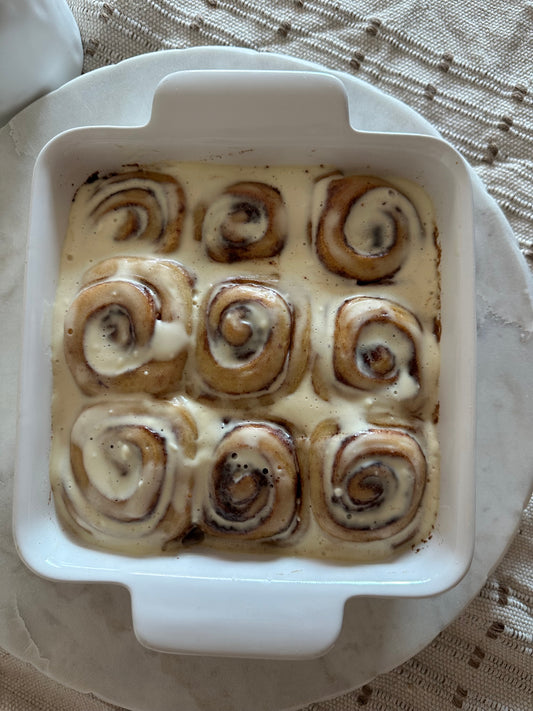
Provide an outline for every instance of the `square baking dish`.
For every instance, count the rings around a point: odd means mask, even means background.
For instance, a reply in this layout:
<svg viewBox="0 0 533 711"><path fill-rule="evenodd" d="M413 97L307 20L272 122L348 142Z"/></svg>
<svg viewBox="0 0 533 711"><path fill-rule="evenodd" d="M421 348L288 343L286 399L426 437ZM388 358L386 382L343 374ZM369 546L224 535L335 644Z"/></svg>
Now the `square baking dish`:
<svg viewBox="0 0 533 711"><path fill-rule="evenodd" d="M345 601L352 596L424 597L438 594L457 584L469 568L474 546L475 320L472 196L468 171L461 157L445 142L429 136L359 132L351 128L344 85L337 79L323 72L217 71L182 71L164 78L156 90L150 122L141 128L93 127L69 130L50 141L39 156L34 170L28 243L14 507L14 535L21 559L37 574L56 581L110 582L125 586L131 593L134 630L141 644L165 652L288 658L318 656L333 644L340 631ZM219 551L191 550L180 556L133 557L87 548L67 535L56 517L48 475L52 399L51 326L62 246L74 191L94 172L106 173L128 164L151 164L165 160L251 165L333 164L344 170L402 177L421 185L433 202L441 249L441 351L439 437L441 452L440 500L432 538L386 562L348 564L293 556L227 555Z"/></svg>

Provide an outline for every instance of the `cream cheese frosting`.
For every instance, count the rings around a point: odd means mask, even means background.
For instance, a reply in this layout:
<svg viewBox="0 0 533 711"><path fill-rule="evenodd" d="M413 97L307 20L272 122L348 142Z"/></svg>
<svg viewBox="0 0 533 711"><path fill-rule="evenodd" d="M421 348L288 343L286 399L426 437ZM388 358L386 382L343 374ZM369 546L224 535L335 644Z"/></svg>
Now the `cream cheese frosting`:
<svg viewBox="0 0 533 711"><path fill-rule="evenodd" d="M191 315L183 317L180 290L169 271L163 278L165 297L176 310L162 319L160 286L154 289L145 269L139 278L130 260L159 260L157 242L138 236L148 226L139 217L133 239L113 239L113 213L95 222L95 194L100 190L112 201L101 177L82 185L75 195L63 251L54 315L53 338L54 383L51 482L60 516L86 543L131 553L156 554L191 538L190 531L206 546L245 553L280 548L283 552L356 561L384 559L406 542L411 546L430 535L438 504L439 452L437 433L440 301L439 250L431 202L421 187L393 176L348 210L345 242L350 248L374 257L393 246L396 234L382 208L400 205L404 229L412 233L401 264L391 277L365 282L333 272L317 256L315 238L331 182L340 176L331 166L237 166L200 163L160 163L139 171L170 176L172 181L158 182L157 192L166 195L174 180L181 187L184 209L181 232L174 248L164 254L164 261L176 262L189 278ZM377 428L398 430L411 436L425 455L425 481L415 513L404 528L383 539L350 542L321 526L310 495L314 434L326 423L333 423L325 461L326 469L334 466L336 441ZM201 325L213 295L227 284L253 284L280 295L290 314L289 352L275 378L258 379L268 385L235 394L202 375L196 351L203 346ZM294 517L281 534L260 540L212 534L204 523L215 454L223 441L237 427L246 441L250 475L243 469L234 482L234 495L258 503L253 482L259 481L266 456L253 450L257 430L247 435L245 425L279 427L294 445L299 481ZM218 221L224 221L226 203L235 205L224 193L228 186L247 181L265 184L279 192L284 203L283 246L277 254L268 257L218 262L207 255ZM91 369L103 378L137 371L129 389L116 392L112 384L86 394L78 385L65 356L65 318L79 294L95 283L109 286L135 283L148 297L154 316L153 331L140 345L126 310L112 302L87 319L83 337L83 354ZM139 425L161 436L170 470L170 500L173 511L186 512L173 529L167 516L156 534L132 536L130 531L143 529L132 520L140 509L126 501L143 481L155 481L145 471L146 462L128 428ZM254 367L254 360L272 341L272 314L259 302L250 301L227 312L212 348L212 357L222 368ZM383 492L365 507L359 526L372 530L371 520L397 518L412 486L412 472L404 459L380 454L385 484L374 484L380 469L371 457L361 464L370 491ZM336 373L334 339L342 307L355 299L363 315L353 347L353 368L383 383L352 386ZM143 364L162 365L184 352L184 366L167 391L148 395L142 385ZM169 402L184 408L195 428L195 448L184 455L169 425L155 425ZM107 526L95 525L100 497L121 505ZM72 439L83 453L83 477L72 475ZM262 214L251 226L250 241L256 243L266 231ZM117 260L116 272L99 277L97 265L110 258ZM197 205L204 205L205 237L198 240ZM323 484L334 509L340 499L338 485ZM129 199L144 186L137 175L127 179ZM117 433L117 448L110 460L101 451L103 442L111 443ZM378 513L376 501L391 493L389 513ZM99 424L84 424L88 412L101 407ZM381 316L365 324L367 306L381 308ZM121 225L128 221L128 204L119 209ZM119 407L120 427L106 409ZM409 325L396 320L403 311L411 314ZM130 513L129 533L122 538L120 531ZM86 500L86 489L100 493ZM211 512L219 525L222 514ZM247 529L240 519L234 528ZM178 486L175 471L183 472ZM109 460L116 472L110 475Z"/></svg>

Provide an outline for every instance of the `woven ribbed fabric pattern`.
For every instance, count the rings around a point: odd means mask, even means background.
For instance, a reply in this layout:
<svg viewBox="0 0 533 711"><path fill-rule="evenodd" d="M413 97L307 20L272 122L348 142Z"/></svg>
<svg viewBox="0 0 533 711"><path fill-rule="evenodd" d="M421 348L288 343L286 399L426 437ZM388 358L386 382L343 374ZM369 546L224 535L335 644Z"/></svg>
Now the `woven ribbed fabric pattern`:
<svg viewBox="0 0 533 711"><path fill-rule="evenodd" d="M426 118L466 157L502 208L514 230L520 248L533 268L533 5L527 0L506 3L466 0L462 3L433 3L422 0L270 0L106 0L68 0L83 37L85 72L140 54L164 49L211 45L229 45L291 55L355 75L407 103ZM529 711L533 706L533 503L529 504L508 554L467 609L421 653L398 668L345 695L306 706L307 711L390 711L432 711L440 709ZM0 711L81 709L99 711L116 707L62 687L36 673L29 665L0 653Z"/></svg>

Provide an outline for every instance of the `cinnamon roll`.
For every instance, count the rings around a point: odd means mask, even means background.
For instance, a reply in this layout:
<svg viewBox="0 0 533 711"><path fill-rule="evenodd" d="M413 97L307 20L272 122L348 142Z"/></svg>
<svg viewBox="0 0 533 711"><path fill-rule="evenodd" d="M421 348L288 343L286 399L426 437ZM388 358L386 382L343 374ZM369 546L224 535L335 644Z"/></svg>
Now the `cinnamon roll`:
<svg viewBox="0 0 533 711"><path fill-rule="evenodd" d="M184 407L177 403L143 400L128 400L97 404L82 411L71 429L70 466L65 467L57 484L67 523L86 539L107 548L155 552L181 536L190 524L192 487L189 462L195 455L197 433L194 421Z"/></svg>
<svg viewBox="0 0 533 711"><path fill-rule="evenodd" d="M179 245L185 211L185 194L179 182L172 176L150 170L139 169L115 174L89 181L87 204L87 223L95 232L101 230L103 235L117 241L140 239L153 243L155 250L160 253L168 253L174 251Z"/></svg>
<svg viewBox="0 0 533 711"><path fill-rule="evenodd" d="M223 437L214 454L214 461L209 479L204 515L206 531L214 536L235 537L244 540L280 540L291 535L297 527L301 493L299 466L294 443L288 431L279 425L269 422L239 424Z"/></svg>
<svg viewBox="0 0 533 711"><path fill-rule="evenodd" d="M322 529L337 538L355 542L368 542L389 539L401 533L403 542L407 533L416 533L411 525L419 510L426 484L427 474L426 458L419 444L412 436L401 430L385 429L372 429L350 435L342 434L334 422L326 422L319 425L312 438L310 473L311 496L314 515Z"/></svg>
<svg viewBox="0 0 533 711"><path fill-rule="evenodd" d="M189 337L192 329L192 278L179 263L169 260L122 257L105 260L87 271L83 278L81 289L68 310L64 322L64 349L66 361L77 384L86 394L95 395L106 391L163 394L176 389L186 361Z"/></svg>
<svg viewBox="0 0 533 711"><path fill-rule="evenodd" d="M351 388L386 395L395 400L414 404L422 393L424 365L423 360L423 330L419 321L414 314L400 305L387 299L361 296L346 300L338 310L335 319L333 350L333 371L337 381Z"/></svg>
<svg viewBox="0 0 533 711"><path fill-rule="evenodd" d="M276 289L265 283L241 279L223 282L215 286L207 296L202 307L198 328L196 347L196 364L199 374L212 395L222 397L226 396L243 397L292 391L296 388L304 372L307 360L309 335L308 310L298 308Z"/></svg>
<svg viewBox="0 0 533 711"><path fill-rule="evenodd" d="M235 183L226 188L207 208L201 207L195 218L196 222L197 238L201 239L209 256L215 261L228 263L243 260L271 257L279 253L285 242L287 230L287 218L285 205L279 190L265 183L248 181Z"/></svg>
<svg viewBox="0 0 533 711"><path fill-rule="evenodd" d="M376 282L390 277L401 267L411 243L421 238L423 234L420 218L415 207L408 197L384 180L369 176L348 176L327 180L327 189L314 231L316 248L319 258L327 269L337 274L364 282ZM319 200L318 194L325 188L318 183L315 201Z"/></svg>

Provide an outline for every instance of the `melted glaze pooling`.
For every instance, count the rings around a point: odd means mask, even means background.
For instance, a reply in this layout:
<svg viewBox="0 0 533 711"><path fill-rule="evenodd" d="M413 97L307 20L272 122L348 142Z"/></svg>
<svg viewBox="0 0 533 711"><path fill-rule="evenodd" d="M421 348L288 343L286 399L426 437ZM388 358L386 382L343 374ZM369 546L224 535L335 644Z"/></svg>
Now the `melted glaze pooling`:
<svg viewBox="0 0 533 711"><path fill-rule="evenodd" d="M92 179L78 189L71 212L55 306L53 342L54 382L51 484L60 518L87 544L133 554L155 554L199 542L211 547L242 552L273 551L356 561L386 559L400 546L416 544L430 533L438 506L439 448L434 414L438 408L439 343L433 326L440 318L440 284L434 218L430 200L420 187L401 179L348 175L324 166L239 167L191 163L165 163Z"/></svg>

